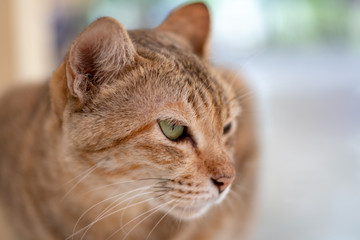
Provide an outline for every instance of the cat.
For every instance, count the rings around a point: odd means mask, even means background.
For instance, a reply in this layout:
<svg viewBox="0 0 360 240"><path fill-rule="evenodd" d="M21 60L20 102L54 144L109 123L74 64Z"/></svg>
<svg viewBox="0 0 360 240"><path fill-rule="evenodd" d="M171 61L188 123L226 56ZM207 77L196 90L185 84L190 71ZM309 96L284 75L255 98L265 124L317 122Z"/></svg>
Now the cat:
<svg viewBox="0 0 360 240"><path fill-rule="evenodd" d="M210 29L210 15L204 3L192 3L176 9L155 29L126 31L115 19L108 17L99 18L89 25L73 43L65 59L48 82L20 87L5 94L0 103L0 184L1 202L16 239L56 240L85 239L91 240L120 239L244 239L251 220L254 198L254 188L256 176L256 155L257 151L251 102L242 99L248 92L245 82L230 71L211 65L207 59L208 55L207 46Z"/></svg>

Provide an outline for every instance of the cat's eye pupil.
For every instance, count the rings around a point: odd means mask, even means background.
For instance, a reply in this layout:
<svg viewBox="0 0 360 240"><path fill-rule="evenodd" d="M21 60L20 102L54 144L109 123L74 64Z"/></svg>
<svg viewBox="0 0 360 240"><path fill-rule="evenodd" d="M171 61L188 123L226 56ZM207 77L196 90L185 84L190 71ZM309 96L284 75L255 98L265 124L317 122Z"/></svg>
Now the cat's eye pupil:
<svg viewBox="0 0 360 240"><path fill-rule="evenodd" d="M229 132L231 129L231 123L229 123L226 125L225 126L223 129L223 133L224 135L228 133L229 133Z"/></svg>
<svg viewBox="0 0 360 240"><path fill-rule="evenodd" d="M185 126L181 125L178 125L174 123L169 120L162 120L158 122L162 132L167 138L173 141L176 141L181 139L186 133L185 129L186 130Z"/></svg>

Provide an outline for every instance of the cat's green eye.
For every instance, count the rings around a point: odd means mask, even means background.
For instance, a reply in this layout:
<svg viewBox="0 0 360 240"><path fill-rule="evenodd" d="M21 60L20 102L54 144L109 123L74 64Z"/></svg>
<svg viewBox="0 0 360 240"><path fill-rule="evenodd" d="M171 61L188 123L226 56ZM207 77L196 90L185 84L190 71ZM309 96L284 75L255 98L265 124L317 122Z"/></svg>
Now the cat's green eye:
<svg viewBox="0 0 360 240"><path fill-rule="evenodd" d="M160 120L159 123L159 125L164 135L169 139L174 141L179 140L180 140L180 138L184 136L185 132L185 126L181 125L178 125L168 120Z"/></svg>

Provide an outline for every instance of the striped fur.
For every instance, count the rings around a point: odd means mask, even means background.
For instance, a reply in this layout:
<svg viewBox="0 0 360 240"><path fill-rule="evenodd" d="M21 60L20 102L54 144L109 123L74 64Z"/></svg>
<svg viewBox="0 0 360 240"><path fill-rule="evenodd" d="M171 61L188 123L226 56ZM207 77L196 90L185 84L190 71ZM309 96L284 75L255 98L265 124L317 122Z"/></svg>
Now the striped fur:
<svg viewBox="0 0 360 240"><path fill-rule="evenodd" d="M159 27L152 30L126 31L115 19L101 18L90 25L73 44L64 63L58 68L49 82L40 86L31 86L20 88L9 93L1 99L0 132L1 200L6 209L18 239L44 239L48 240L77 239L242 239L248 226L253 198L253 188L256 169L256 151L250 102L238 100L247 94L247 89L241 80L229 71L212 66L206 59L206 46L209 33L209 14L207 8L200 2L177 9ZM187 136L179 141L171 141L164 136L157 121L167 119L187 127Z"/></svg>

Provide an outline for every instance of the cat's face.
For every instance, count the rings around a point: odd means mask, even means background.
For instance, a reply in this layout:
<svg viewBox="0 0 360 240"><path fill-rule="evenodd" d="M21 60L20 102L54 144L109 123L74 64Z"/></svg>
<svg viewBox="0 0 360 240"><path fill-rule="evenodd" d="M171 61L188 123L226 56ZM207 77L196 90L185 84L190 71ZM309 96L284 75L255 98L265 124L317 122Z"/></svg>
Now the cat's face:
<svg viewBox="0 0 360 240"><path fill-rule="evenodd" d="M63 118L64 141L66 148L67 160L84 169L90 168L89 178L94 179L88 183L97 186L110 186L104 195L110 192L120 198L125 194L134 199L143 199L144 204L148 204L183 219L199 216L215 203L219 203L227 194L235 175L233 164L234 136L241 107L233 99L237 96L229 79L224 79L201 58L202 50L195 51L197 47L189 48L189 42L172 33L160 28L155 31L135 31L127 33L119 24L110 19L100 19L87 29L79 38L70 51L67 66L67 75L69 92ZM118 34L115 41L108 33L113 27ZM93 40L96 35L101 40Z"/></svg>

